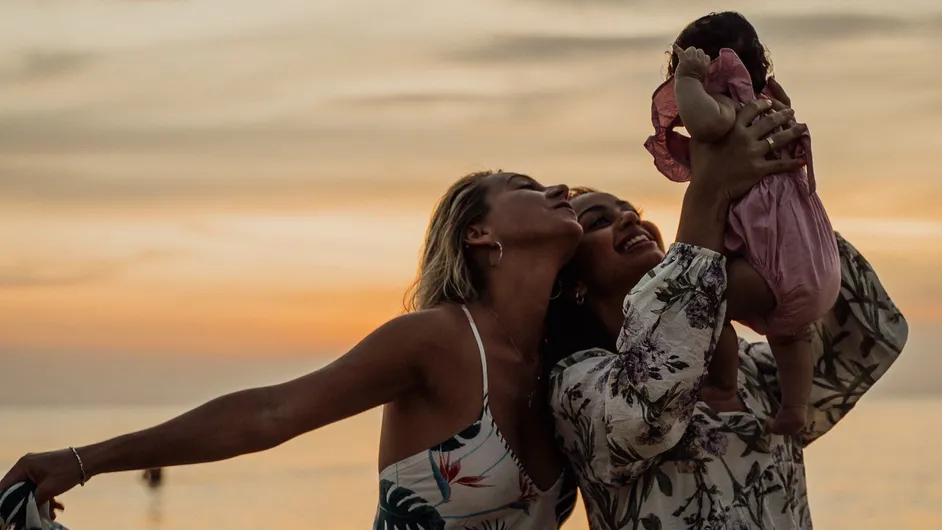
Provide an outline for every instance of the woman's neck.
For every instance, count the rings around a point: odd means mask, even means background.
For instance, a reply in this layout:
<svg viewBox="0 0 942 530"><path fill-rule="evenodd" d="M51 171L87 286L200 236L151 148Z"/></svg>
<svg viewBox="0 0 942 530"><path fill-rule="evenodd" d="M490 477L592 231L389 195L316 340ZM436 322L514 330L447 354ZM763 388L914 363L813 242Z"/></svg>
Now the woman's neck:
<svg viewBox="0 0 942 530"><path fill-rule="evenodd" d="M558 267L537 264L503 263L493 270L488 281L488 287L481 297L480 304L494 311L522 354L529 356L537 355L539 345L543 335L543 325L546 317L550 296L554 295Z"/></svg>
<svg viewBox="0 0 942 530"><path fill-rule="evenodd" d="M616 341L624 323L624 296L610 296L605 298L595 298L587 301L588 306L588 310L598 316L602 324L612 340Z"/></svg>

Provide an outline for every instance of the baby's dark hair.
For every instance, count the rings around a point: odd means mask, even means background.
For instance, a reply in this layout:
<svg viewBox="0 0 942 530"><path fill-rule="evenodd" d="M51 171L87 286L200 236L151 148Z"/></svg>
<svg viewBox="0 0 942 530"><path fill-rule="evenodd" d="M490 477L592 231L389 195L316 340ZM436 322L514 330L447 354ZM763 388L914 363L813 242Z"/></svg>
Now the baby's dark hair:
<svg viewBox="0 0 942 530"><path fill-rule="evenodd" d="M675 42L680 48L685 49L692 46L701 49L712 59L717 58L722 47L734 50L750 73L753 86L757 94L765 88L767 78L772 72L772 64L766 49L759 39L756 30L741 13L728 11L719 13L711 13L691 23L680 33ZM673 76L678 63L677 53L670 52L668 75Z"/></svg>

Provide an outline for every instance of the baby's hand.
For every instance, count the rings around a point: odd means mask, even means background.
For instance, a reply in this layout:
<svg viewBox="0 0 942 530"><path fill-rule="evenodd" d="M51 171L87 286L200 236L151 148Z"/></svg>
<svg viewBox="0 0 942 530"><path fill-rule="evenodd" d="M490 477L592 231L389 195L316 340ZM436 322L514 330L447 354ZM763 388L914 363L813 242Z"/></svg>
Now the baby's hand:
<svg viewBox="0 0 942 530"><path fill-rule="evenodd" d="M702 82L707 76L711 59L703 50L693 47L689 47L685 50L681 49L676 43L673 46L673 51L678 55L678 63L674 73L675 77L687 77L696 79Z"/></svg>

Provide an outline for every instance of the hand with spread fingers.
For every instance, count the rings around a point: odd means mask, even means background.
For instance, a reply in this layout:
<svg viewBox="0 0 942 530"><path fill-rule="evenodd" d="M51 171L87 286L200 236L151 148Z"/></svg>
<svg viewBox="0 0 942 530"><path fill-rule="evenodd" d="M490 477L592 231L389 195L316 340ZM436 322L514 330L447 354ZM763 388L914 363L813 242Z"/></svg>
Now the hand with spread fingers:
<svg viewBox="0 0 942 530"><path fill-rule="evenodd" d="M685 77L694 78L703 81L707 77L711 60L709 56L701 49L694 47L689 47L685 50L674 44L673 51L677 54L678 62L674 75L677 77Z"/></svg>
<svg viewBox="0 0 942 530"><path fill-rule="evenodd" d="M691 186L705 185L721 192L722 197L731 202L741 197L766 175L791 171L801 168L802 162L796 159L767 159L766 155L770 153L773 147L788 145L798 139L807 128L802 124L787 125L794 116L794 111L788 108L777 111L771 111L773 103L767 100L756 100L739 110L734 126L721 141L710 144L691 142ZM787 126L783 130L773 133L777 128Z"/></svg>

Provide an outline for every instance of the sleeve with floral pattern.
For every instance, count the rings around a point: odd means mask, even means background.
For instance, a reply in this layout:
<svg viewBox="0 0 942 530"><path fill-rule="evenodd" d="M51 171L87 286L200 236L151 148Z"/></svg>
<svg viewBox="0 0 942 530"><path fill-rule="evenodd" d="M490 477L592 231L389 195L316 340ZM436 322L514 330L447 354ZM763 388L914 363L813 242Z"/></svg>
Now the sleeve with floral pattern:
<svg viewBox="0 0 942 530"><path fill-rule="evenodd" d="M908 338L908 323L890 298L869 262L848 242L836 233L841 264L841 291L833 309L815 324L813 338L814 370L813 386L809 402L809 422L801 441L806 446L827 432L844 417L898 358ZM767 344L757 342L746 347L746 354L753 359L770 399L777 402L780 396L780 390L775 363Z"/></svg>
<svg viewBox="0 0 942 530"><path fill-rule="evenodd" d="M602 484L620 485L631 481L651 465L653 459L679 442L693 413L699 394L700 384L724 323L726 277L724 256L714 251L676 242L660 264L645 276L625 299L625 320L617 342L617 352L596 349L579 352L559 362L551 373L550 395L558 436L571 461L587 476L593 476Z"/></svg>

